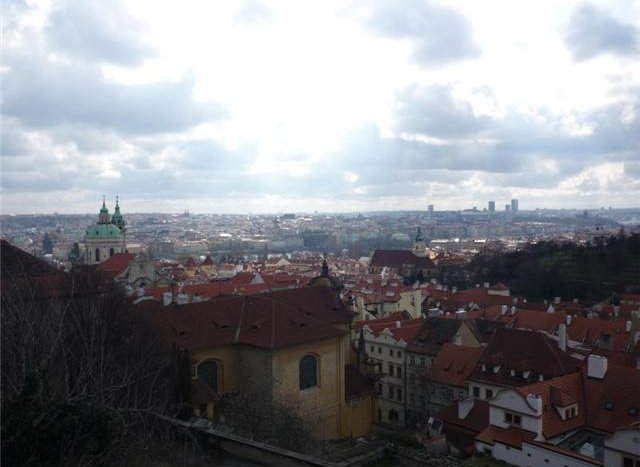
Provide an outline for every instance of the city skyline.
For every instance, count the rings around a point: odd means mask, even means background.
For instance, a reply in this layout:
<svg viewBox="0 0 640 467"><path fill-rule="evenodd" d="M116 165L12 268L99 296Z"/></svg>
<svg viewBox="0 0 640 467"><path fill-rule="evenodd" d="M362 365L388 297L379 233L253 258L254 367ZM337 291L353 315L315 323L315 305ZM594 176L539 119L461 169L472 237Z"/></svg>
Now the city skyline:
<svg viewBox="0 0 640 467"><path fill-rule="evenodd" d="M438 210L483 209L491 199L500 213L511 199L519 199L523 210L567 208L587 209L636 207L640 194L640 4L636 2L540 2L514 5L460 0L444 3L426 1L402 6L390 1L337 1L304 6L288 1L271 3L252 1L207 5L191 2L156 4L145 0L87 3L76 1L9 2L4 13L1 77L3 89L0 214L95 212L104 194L120 195L125 212L275 213L280 212L353 212L423 210L432 202Z"/></svg>

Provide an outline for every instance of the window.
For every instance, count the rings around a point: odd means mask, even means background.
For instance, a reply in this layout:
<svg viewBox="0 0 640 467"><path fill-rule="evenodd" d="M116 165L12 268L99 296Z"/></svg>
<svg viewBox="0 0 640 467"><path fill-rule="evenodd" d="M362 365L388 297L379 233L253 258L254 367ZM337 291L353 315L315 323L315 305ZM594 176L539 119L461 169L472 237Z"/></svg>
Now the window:
<svg viewBox="0 0 640 467"><path fill-rule="evenodd" d="M480 388L476 386L474 386L473 389L473 396L476 397L480 397Z"/></svg>
<svg viewBox="0 0 640 467"><path fill-rule="evenodd" d="M95 262L100 262L100 252L99 248L96 248L95 251Z"/></svg>
<svg viewBox="0 0 640 467"><path fill-rule="evenodd" d="M397 356L398 358L402 358L402 352L398 350L397 352Z"/></svg>
<svg viewBox="0 0 640 467"><path fill-rule="evenodd" d="M218 392L218 365L216 361L212 360L208 360L203 362L198 365L197 370L197 377L208 385L214 392Z"/></svg>
<svg viewBox="0 0 640 467"><path fill-rule="evenodd" d="M415 361L415 356L413 355L412 354L409 358L409 363L411 366L415 366L416 362Z"/></svg>
<svg viewBox="0 0 640 467"><path fill-rule="evenodd" d="M493 397L493 391L490 389L486 389L486 399L489 399Z"/></svg>
<svg viewBox="0 0 640 467"><path fill-rule="evenodd" d="M109 255L110 253L110 257L114 255L114 249L112 248L110 248Z"/></svg>
<svg viewBox="0 0 640 467"><path fill-rule="evenodd" d="M426 365L426 361L425 357L421 357L420 360L420 365L421 367L425 367Z"/></svg>
<svg viewBox="0 0 640 467"><path fill-rule="evenodd" d="M382 351L381 347L378 347L378 354L381 354L382 352Z"/></svg>
<svg viewBox="0 0 640 467"><path fill-rule="evenodd" d="M389 420L389 421L397 423L398 421L399 423L399 416L398 412L393 409L391 409L388 414Z"/></svg>
<svg viewBox="0 0 640 467"><path fill-rule="evenodd" d="M388 372L389 376L393 376L394 374L394 367L390 362L388 365Z"/></svg>
<svg viewBox="0 0 640 467"><path fill-rule="evenodd" d="M299 365L299 375L300 389L302 390L317 386L317 358L312 355L307 355L301 359Z"/></svg>
<svg viewBox="0 0 640 467"><path fill-rule="evenodd" d="M377 393L378 395L382 395L382 383L378 383L377 386Z"/></svg>
<svg viewBox="0 0 640 467"><path fill-rule="evenodd" d="M402 389L400 388L396 388L396 398L398 401L402 401Z"/></svg>
<svg viewBox="0 0 640 467"><path fill-rule="evenodd" d="M393 357L393 349L389 349L389 356L392 357Z"/></svg>
<svg viewBox="0 0 640 467"><path fill-rule="evenodd" d="M509 423L509 424L521 426L521 416L516 414L508 413L510 412L505 412L504 417L504 419L505 423Z"/></svg>
<svg viewBox="0 0 640 467"><path fill-rule="evenodd" d="M374 347L375 346L371 345L371 353L374 353Z"/></svg>
<svg viewBox="0 0 640 467"><path fill-rule="evenodd" d="M394 393L393 387L392 386L388 386L388 398L393 399Z"/></svg>

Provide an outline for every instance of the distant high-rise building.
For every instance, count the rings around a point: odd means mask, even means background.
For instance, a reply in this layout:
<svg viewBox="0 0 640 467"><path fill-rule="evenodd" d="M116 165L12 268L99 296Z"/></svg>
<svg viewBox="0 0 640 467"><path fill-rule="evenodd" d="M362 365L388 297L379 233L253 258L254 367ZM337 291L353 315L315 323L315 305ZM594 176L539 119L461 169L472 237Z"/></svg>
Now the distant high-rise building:
<svg viewBox="0 0 640 467"><path fill-rule="evenodd" d="M511 210L511 206L510 204L506 204L505 207L505 211L509 212Z"/></svg>
<svg viewBox="0 0 640 467"><path fill-rule="evenodd" d="M434 206L433 204L429 204L428 207L428 212L429 218L432 218L433 216L434 210Z"/></svg>
<svg viewBox="0 0 640 467"><path fill-rule="evenodd" d="M489 201L488 204L488 211L491 212L495 212L495 202L493 201Z"/></svg>
<svg viewBox="0 0 640 467"><path fill-rule="evenodd" d="M516 212L519 210L518 205L518 200L516 199L512 199L511 202L511 210L512 212Z"/></svg>

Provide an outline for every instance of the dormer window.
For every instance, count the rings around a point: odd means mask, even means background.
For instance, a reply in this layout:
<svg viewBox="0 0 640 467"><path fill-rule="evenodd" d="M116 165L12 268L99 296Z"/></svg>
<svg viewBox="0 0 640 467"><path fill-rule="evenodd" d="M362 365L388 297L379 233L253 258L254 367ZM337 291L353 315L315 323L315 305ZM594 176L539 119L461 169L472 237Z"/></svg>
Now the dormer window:
<svg viewBox="0 0 640 467"><path fill-rule="evenodd" d="M495 374L497 374L500 370L501 366L499 365L495 365L493 368L494 375Z"/></svg>
<svg viewBox="0 0 640 467"><path fill-rule="evenodd" d="M484 372L487 369L485 364L482 364L481 370Z"/></svg>
<svg viewBox="0 0 640 467"><path fill-rule="evenodd" d="M528 379L531 373L531 371L529 370L523 372L523 377L524 379Z"/></svg>
<svg viewBox="0 0 640 467"><path fill-rule="evenodd" d="M573 405L573 406L566 408L564 412L565 416L564 417L565 420L573 418L577 416L578 414L578 409L577 405Z"/></svg>
<svg viewBox="0 0 640 467"><path fill-rule="evenodd" d="M509 412L505 412L504 415L504 422L513 425L521 426L522 422L521 416L517 414L514 414Z"/></svg>

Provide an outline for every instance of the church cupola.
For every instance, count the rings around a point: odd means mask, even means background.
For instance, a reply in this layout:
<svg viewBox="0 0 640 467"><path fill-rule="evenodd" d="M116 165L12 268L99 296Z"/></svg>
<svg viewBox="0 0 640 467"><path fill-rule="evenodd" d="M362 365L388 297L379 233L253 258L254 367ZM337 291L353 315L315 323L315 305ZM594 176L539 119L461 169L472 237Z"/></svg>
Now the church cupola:
<svg viewBox="0 0 640 467"><path fill-rule="evenodd" d="M111 218L111 222L122 230L123 230L125 226L125 222L121 214L119 204L119 200L117 196L116 197L116 202L113 216Z"/></svg>
<svg viewBox="0 0 640 467"><path fill-rule="evenodd" d="M105 203L105 198L103 194L103 203L99 213L99 218L98 223L101 224L106 224L110 223L110 218L108 210Z"/></svg>

